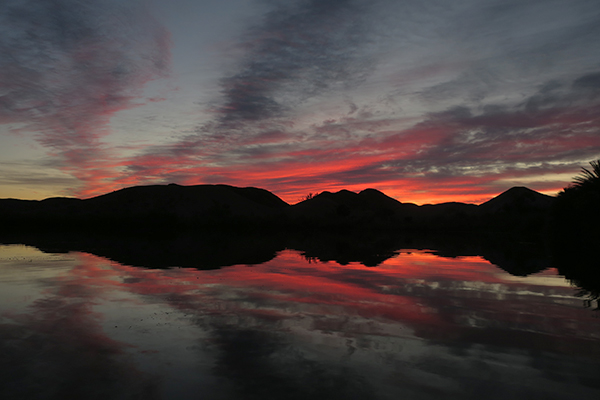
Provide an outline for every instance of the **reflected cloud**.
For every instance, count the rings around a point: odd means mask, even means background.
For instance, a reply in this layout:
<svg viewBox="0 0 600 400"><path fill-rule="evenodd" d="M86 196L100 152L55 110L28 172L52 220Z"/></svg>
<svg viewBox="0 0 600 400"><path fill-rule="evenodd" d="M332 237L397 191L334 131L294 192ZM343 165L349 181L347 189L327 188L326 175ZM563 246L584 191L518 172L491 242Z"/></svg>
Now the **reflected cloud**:
<svg viewBox="0 0 600 400"><path fill-rule="evenodd" d="M79 264L70 272L71 276L45 279L46 288L43 297L34 301L24 313L12 313L4 309L0 326L0 350L3 355L0 360L1 387L0 392L4 398L18 399L49 398L78 398L101 399L117 397L131 399L141 397L159 399L156 377L150 377L138 371L124 351L131 346L115 340L105 333L101 324L102 314L93 310L94 300L97 294L99 281L92 287L84 285L77 271L87 267Z"/></svg>
<svg viewBox="0 0 600 400"><path fill-rule="evenodd" d="M600 353L592 317L573 295L573 289L561 284L553 285L506 280L501 272L480 257L441 259L431 253L415 251L386 261L378 268L368 268L354 264L342 266L331 263L308 264L295 252L282 252L277 259L255 267L237 267L201 273L193 270L147 271L127 269L136 280L126 289L155 299L160 298L178 311L193 314L195 323L214 335L210 345L219 355L215 373L233 380L239 389L254 393L263 393L254 384L272 382L275 391L297 385L306 377L327 367L332 375L324 378L328 386L355 378L335 366L328 366L328 360L342 360L341 365L353 373L364 362L360 375L370 382L380 382L377 387L390 393L452 392L453 383L472 378L483 391L498 384L497 378L482 373L472 365L485 353L496 361L483 364L506 379L507 370L516 364L525 366L532 386L544 391L535 377L539 370L555 374L559 357L575 369L561 372L562 376L591 376L590 363L569 359L575 354L581 358ZM371 367L380 372L385 359L385 373L406 374L406 386L391 388ZM456 392L468 396L475 396L478 390L462 388ZM437 384L428 380L426 376L445 377L448 381ZM540 315L553 315L549 320L540 320ZM319 362L311 362L316 350ZM374 390L362 385L355 390ZM535 355L550 353L550 357ZM590 325L581 321L582 316Z"/></svg>
<svg viewBox="0 0 600 400"><path fill-rule="evenodd" d="M37 376L29 360L36 359L53 364L67 360L79 370L71 372L66 365L56 370L81 378L89 368L98 368L97 376L112 382L99 390L99 394L156 395L159 382L131 367L125 343L134 343L157 364L144 367L156 371L179 346L192 346L205 375L194 377L211 386L205 393L208 398L275 398L287 393L298 398L325 393L333 398L396 398L401 395L435 398L448 395L471 399L496 388L502 393L566 394L575 389L588 396L598 391L593 379L600 350L597 339L598 321L552 269L530 278L511 277L479 256L443 257L421 250L404 250L373 268L352 261L344 265L333 262L309 263L299 251L285 250L269 261L254 266L238 265L216 270L199 270L191 268L148 269L128 266L84 253L70 253L80 261L62 276L49 280L45 277L45 296L31 305L29 313L12 314L0 328L10 355L27 355L19 361L25 378ZM130 327L120 332L102 331L102 318L118 319ZM96 379L88 378L84 386L61 378L70 391L95 390ZM154 335L160 344L155 348L147 346ZM105 376L105 367L118 374ZM110 307L107 302L119 301L119 306ZM173 379L171 370L162 379ZM44 351L42 359L35 354L38 350Z"/></svg>
<svg viewBox="0 0 600 400"><path fill-rule="evenodd" d="M214 346L219 350L215 371L216 375L229 378L236 388L236 392L239 398L277 398L304 399L312 397L334 399L358 399L371 397L377 391L358 372L332 362L322 362L295 350L290 343L285 343L285 335L271 332L241 329L231 326L222 328L216 328L213 332L215 336Z"/></svg>

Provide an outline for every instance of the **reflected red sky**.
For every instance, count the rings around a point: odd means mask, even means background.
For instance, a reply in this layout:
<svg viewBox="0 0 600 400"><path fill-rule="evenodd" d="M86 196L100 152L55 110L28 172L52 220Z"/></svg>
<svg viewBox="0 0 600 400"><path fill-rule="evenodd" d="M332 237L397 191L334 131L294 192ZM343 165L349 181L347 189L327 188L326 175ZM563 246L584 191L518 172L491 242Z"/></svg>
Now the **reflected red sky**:
<svg viewBox="0 0 600 400"><path fill-rule="evenodd" d="M342 388L359 377L372 385L390 393L406 390L405 384L422 395L436 388L448 394L464 379L493 386L502 382L513 389L546 393L550 387L563 395L577 389L588 395L596 389L578 378L590 380L600 358L600 321L594 311L584 307L582 299L575 296L575 289L552 269L526 277L514 277L479 257L442 258L427 251L405 251L373 268L357 263L316 262L296 251L285 250L272 260L259 265L238 265L212 270L186 268L152 269L128 266L86 253L68 253L62 260L44 261L37 250L25 248L16 267L21 274L0 275L3 294L0 335L12 343L11 367L0 364L0 369L9 370L16 364L25 373L23 387L29 387L31 376L52 388L69 387L68 395L93 391L111 396L130 390L143 390L154 398L171 398L183 389L190 396L201 390L216 396L256 378L266 386L273 384L273 375L306 387L294 366L310 366L309 376L322 368L352 372L341 380ZM50 373L34 374L35 361L63 366L55 370L69 376L57 378ZM399 386L387 382L404 373L408 380ZM0 253L0 272L18 257L2 258ZM34 284L39 293L23 291L23 283ZM87 384L79 386L69 377L82 377ZM43 274L36 273L35 264L47 264ZM510 378L517 369L524 382ZM446 379L441 387L430 379ZM11 307L21 303L27 303L16 312ZM451 370L435 370L444 365L452 365ZM61 268L52 273L51 262ZM109 378L117 370L119 379ZM112 384L101 386L107 378Z"/></svg>
<svg viewBox="0 0 600 400"><path fill-rule="evenodd" d="M309 262L296 251L283 251L273 260L260 265L231 267L208 271L180 268L161 270L149 270L112 263L108 266L105 259L81 253L82 263L70 272L69 287L83 287L101 293L108 290L122 290L158 301L163 301L179 311L198 315L211 314L240 316L277 321L297 319L299 315L310 315L317 329L325 329L326 320L350 316L367 318L375 324L373 334L377 334L378 324L398 323L410 328L418 336L428 340L443 340L451 336L454 341L471 340L472 332L496 331L505 332L503 336L480 337L483 342L490 340L497 345L505 344L506 338L515 337L525 334L559 337L566 341L559 348L574 352L598 351L598 323L588 309L583 308L581 299L574 297L575 290L551 269L526 278L512 276L479 257L442 258L425 251L404 252L374 268L355 263L342 266L334 262ZM535 346L548 350L557 344L553 341L540 340ZM584 342L591 346L585 351L580 347Z"/></svg>

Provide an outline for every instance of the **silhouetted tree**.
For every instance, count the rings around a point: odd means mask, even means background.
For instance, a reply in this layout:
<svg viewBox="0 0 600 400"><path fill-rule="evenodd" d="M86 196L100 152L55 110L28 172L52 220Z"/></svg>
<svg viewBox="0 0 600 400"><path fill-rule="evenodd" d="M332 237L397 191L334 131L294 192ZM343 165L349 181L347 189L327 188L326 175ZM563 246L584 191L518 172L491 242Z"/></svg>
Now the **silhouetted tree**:
<svg viewBox="0 0 600 400"><path fill-rule="evenodd" d="M564 190L585 190L596 193L600 192L600 160L590 161L592 168L591 170L582 167L580 175L574 178L572 186Z"/></svg>
<svg viewBox="0 0 600 400"><path fill-rule="evenodd" d="M573 183L562 190L559 194L555 205L554 214L557 230L562 234L567 235L576 240L583 239L587 239L600 236L598 232L600 225L600 159L590 162L591 168L582 168L580 174L573 179Z"/></svg>
<svg viewBox="0 0 600 400"><path fill-rule="evenodd" d="M598 257L597 244L600 238L600 160L590 162L591 168L582 168L580 174L574 178L572 184L561 191L558 196L554 209L554 218L555 222L553 254L555 263L560 274L565 276L573 284L579 287L578 295L584 299L586 305L593 307L594 302L599 309L600 294L600 258Z"/></svg>

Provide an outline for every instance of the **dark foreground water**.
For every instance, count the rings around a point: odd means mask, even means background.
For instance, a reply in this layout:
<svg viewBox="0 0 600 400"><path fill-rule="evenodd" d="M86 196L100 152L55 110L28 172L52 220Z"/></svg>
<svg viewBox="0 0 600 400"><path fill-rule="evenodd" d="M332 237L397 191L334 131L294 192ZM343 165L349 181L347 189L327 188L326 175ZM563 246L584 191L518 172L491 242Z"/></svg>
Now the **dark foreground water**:
<svg viewBox="0 0 600 400"><path fill-rule="evenodd" d="M509 399L600 399L600 313L575 294L579 291L552 268L524 277L513 276L478 256L443 258L425 250L403 251L373 268L357 263L320 262L293 250L280 251L274 259L257 265L237 265L211 270L185 268L153 269L125 265L83 252L47 253L22 245L0 246L0 399Z"/></svg>

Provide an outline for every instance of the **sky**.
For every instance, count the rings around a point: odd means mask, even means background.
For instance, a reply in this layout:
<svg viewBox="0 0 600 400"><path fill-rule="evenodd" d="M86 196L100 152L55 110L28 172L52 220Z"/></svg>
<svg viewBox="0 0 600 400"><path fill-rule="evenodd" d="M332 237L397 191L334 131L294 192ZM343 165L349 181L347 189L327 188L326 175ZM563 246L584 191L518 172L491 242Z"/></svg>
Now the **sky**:
<svg viewBox="0 0 600 400"><path fill-rule="evenodd" d="M553 196L591 161L600 158L600 6L596 0L413 0L0 0L0 198L40 199L59 196L91 197L129 186L157 184L224 184L265 188L292 204L313 192L375 188L403 202L422 204L455 201L480 203L514 186L525 186Z"/></svg>

